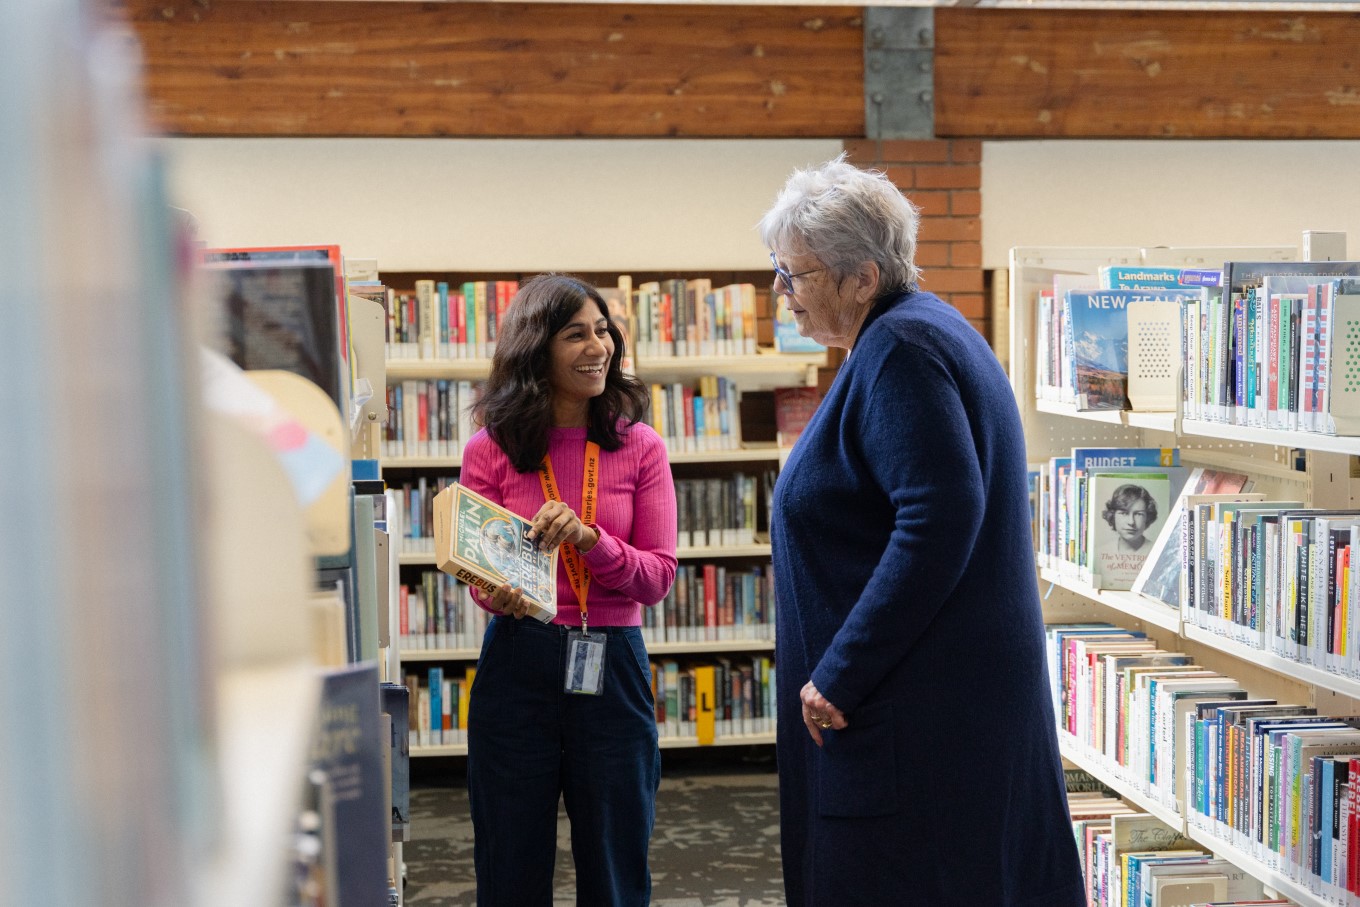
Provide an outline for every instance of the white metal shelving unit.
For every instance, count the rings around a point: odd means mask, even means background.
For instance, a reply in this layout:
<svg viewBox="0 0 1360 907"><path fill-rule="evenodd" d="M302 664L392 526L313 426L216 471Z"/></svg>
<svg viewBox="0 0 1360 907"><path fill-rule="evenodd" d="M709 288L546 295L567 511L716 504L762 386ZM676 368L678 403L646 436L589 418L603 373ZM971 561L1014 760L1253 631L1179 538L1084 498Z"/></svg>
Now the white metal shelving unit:
<svg viewBox="0 0 1360 907"><path fill-rule="evenodd" d="M1035 398L1033 298L1058 273L1095 273L1100 266L1150 264L1191 267L1215 267L1227 260L1287 260L1280 249L1193 249L1083 248L1019 248L1012 250L1010 275L1012 384L1025 427L1030 462L1040 462L1080 446L1179 446L1183 464L1221 467L1251 474L1257 490L1276 500L1300 499L1321 507L1352 506L1348 458L1360 454L1360 439L1247 428L1202 420L1185 419L1181 413L1077 412L1073 405ZM1354 713L1360 694L1360 682L1248 646L1183 621L1178 611L1134 593L1094 590L1071 565L1046 565L1040 569L1048 619L1058 621L1091 616L1145 631L1165 648L1179 648L1214 670L1235 677L1249 689L1287 701L1304 702L1338 714ZM1102 754L1088 752L1060 730L1063 758L1091 773L1127 800L1259 879L1268 889L1308 907L1331 907L1332 903L1193 824L1144 793L1107 764ZM1303 452L1304 470L1294 468L1299 450Z"/></svg>

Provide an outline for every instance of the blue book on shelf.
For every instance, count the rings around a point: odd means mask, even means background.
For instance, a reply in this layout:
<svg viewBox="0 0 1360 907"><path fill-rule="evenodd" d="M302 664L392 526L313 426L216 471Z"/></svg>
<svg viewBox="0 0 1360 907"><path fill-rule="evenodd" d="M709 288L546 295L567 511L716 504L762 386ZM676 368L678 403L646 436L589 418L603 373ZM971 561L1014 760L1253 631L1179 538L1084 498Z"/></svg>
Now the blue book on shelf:
<svg viewBox="0 0 1360 907"><path fill-rule="evenodd" d="M428 672L429 695L428 699L429 711L429 741L431 745L438 745L443 743L442 732L442 721L443 705L442 701L443 685L443 669L439 667L431 667Z"/></svg>
<svg viewBox="0 0 1360 907"><path fill-rule="evenodd" d="M386 796L381 749L387 742L382 739L379 712L379 681L377 663L370 661L325 671L322 675L322 694L311 760L312 768L323 771L327 780L326 840L332 843L336 869L339 907L354 907L384 903L387 891L386 859L388 850L390 817L384 813Z"/></svg>
<svg viewBox="0 0 1360 907"><path fill-rule="evenodd" d="M808 337L801 336L793 317L786 305L781 302L775 306L774 325L774 345L777 352L821 352L827 348Z"/></svg>
<svg viewBox="0 0 1360 907"><path fill-rule="evenodd" d="M1111 266L1103 266L1099 271L1100 284L1103 289L1137 289L1199 287L1216 287L1222 284L1222 271L1217 269L1188 269L1160 266Z"/></svg>
<svg viewBox="0 0 1360 907"><path fill-rule="evenodd" d="M1179 449L1142 447L1130 448L1112 448L1074 448L1072 452L1072 467L1076 470L1088 470L1096 468L1149 467L1179 466Z"/></svg>
<svg viewBox="0 0 1360 907"><path fill-rule="evenodd" d="M381 709L391 720L391 735L387 742L390 753L391 779L391 835L393 842L409 840L410 821L409 712L409 690L404 684L382 683L381 688Z"/></svg>

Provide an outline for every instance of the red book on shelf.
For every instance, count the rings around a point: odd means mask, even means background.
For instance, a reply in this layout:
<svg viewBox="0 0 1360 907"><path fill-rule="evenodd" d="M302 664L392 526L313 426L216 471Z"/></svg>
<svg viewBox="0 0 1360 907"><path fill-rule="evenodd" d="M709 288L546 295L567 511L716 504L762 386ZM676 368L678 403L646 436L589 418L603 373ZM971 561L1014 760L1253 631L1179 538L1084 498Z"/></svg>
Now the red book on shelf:
<svg viewBox="0 0 1360 907"><path fill-rule="evenodd" d="M694 439L697 443L697 427L695 418L694 403L695 393L692 387L686 386L681 390L683 404L682 408L684 415L684 427L682 435L683 439Z"/></svg>
<svg viewBox="0 0 1360 907"><path fill-rule="evenodd" d="M449 331L450 335L449 339L453 357L459 355L458 350L465 341L465 300L463 294L451 288L447 298Z"/></svg>
<svg viewBox="0 0 1360 907"><path fill-rule="evenodd" d="M712 563L704 565L703 570L704 622L705 631L704 640L717 640L718 608L717 567Z"/></svg>
<svg viewBox="0 0 1360 907"><path fill-rule="evenodd" d="M792 447L810 420L820 400L819 390L816 386L775 387L774 392L777 443L781 447Z"/></svg>
<svg viewBox="0 0 1360 907"><path fill-rule="evenodd" d="M418 395L418 438L422 443L430 439L428 415L429 411L428 385L422 381Z"/></svg>

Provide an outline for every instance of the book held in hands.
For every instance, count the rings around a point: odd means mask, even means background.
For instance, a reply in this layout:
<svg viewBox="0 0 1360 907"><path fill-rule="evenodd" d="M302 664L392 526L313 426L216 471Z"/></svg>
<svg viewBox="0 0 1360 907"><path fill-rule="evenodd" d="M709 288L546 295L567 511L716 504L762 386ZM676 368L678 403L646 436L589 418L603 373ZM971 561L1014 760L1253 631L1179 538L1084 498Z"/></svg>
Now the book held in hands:
<svg viewBox="0 0 1360 907"><path fill-rule="evenodd" d="M505 583L519 585L532 616L545 623L551 622L557 613L556 584L558 551L542 552L527 535L532 522L455 482L439 493L434 500L435 545L437 567L460 581L491 594Z"/></svg>

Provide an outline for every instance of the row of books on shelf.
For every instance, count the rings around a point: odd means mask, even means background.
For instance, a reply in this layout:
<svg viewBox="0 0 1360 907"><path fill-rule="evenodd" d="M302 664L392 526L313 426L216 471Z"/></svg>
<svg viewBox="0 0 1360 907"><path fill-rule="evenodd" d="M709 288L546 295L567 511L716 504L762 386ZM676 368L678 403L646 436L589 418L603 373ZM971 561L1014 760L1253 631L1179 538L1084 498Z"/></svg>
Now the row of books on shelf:
<svg viewBox="0 0 1360 907"><path fill-rule="evenodd" d="M1196 697L1226 699L1225 690L1245 694L1236 681L1200 666L1186 653L1164 651L1143 633L1104 623L1050 625L1047 629L1052 691L1060 734L1129 787L1177 813L1183 813L1184 779L1188 743L1184 735L1183 714Z"/></svg>
<svg viewBox="0 0 1360 907"><path fill-rule="evenodd" d="M1298 501L1267 501L1242 474L1204 469L1093 466L1098 462L1123 459L1178 461L1176 449L1077 448L1072 457L1054 458L1036 475L1036 517L1041 563L1100 589L1129 589L1175 610L1182 620L1240 644L1347 678L1360 679L1360 578L1350 556L1360 531L1360 511L1308 508ZM1141 528L1144 541L1133 551L1127 538Z"/></svg>
<svg viewBox="0 0 1360 907"><path fill-rule="evenodd" d="M651 425L664 440L671 452L731 450L741 447L740 393L735 383L725 377L704 376L692 383L651 383L651 404L648 418Z"/></svg>
<svg viewBox="0 0 1360 907"><path fill-rule="evenodd" d="M1350 786L1352 767L1360 768L1360 716L1330 716L1313 707L1256 696L1237 680L1197 665L1188 654L1162 650L1142 633L1102 623L1052 625L1047 630L1060 735L1083 763L1098 767L1118 782L1213 837L1226 841L1272 872L1277 873L1329 903L1347 904L1352 895L1360 895L1360 825L1360 785Z"/></svg>
<svg viewBox="0 0 1360 907"><path fill-rule="evenodd" d="M386 334L387 356L391 359L435 359L490 358L495 352L498 330L511 300L520 288L518 280L474 281L453 284L443 281L417 280L413 291L398 291L386 286L372 292L379 293L387 315Z"/></svg>
<svg viewBox="0 0 1360 907"><path fill-rule="evenodd" d="M711 278L673 279L641 283L634 290L630 276L623 275L615 287L598 288L610 309L611 318L624 334L628 354L648 358L707 355L746 355L756 353L760 295L753 284L743 283L714 287ZM520 284L517 280L450 282L418 279L412 292L383 288L377 297L387 310L387 355L393 359L457 359L490 358L495 352L499 327Z"/></svg>
<svg viewBox="0 0 1360 907"><path fill-rule="evenodd" d="M388 418L382 429L382 452L385 457L458 456L475 431L470 409L484 393L485 383L467 380L437 379L409 379L389 385L387 392ZM651 404L647 419L673 452L689 452L731 450L741 447L740 393L735 383L724 377L704 376L693 381L651 385Z"/></svg>
<svg viewBox="0 0 1360 907"><path fill-rule="evenodd" d="M758 518L762 503L768 508L776 475L776 470L765 470L759 475L736 472L726 476L701 479L678 479L674 481L677 506L678 544L682 547L731 546L752 544L756 541L760 523Z"/></svg>
<svg viewBox="0 0 1360 907"><path fill-rule="evenodd" d="M674 585L661 602L642 610L642 633L647 642L697 643L719 641L770 641L775 637L775 614L772 571L767 568L732 569L722 564L680 564ZM472 598L469 587L445 572L424 570L418 583L399 586L399 646L404 650L479 649L489 616Z"/></svg>
<svg viewBox="0 0 1360 907"><path fill-rule="evenodd" d="M736 472L726 476L701 479L675 479L674 483L677 503L678 545L682 547L717 547L753 544L757 541L759 507L768 505L776 474L772 469L758 475ZM388 490L398 522L393 532L400 553L434 555L434 500L440 491L457 481L451 476L419 477L392 483Z"/></svg>
<svg viewBox="0 0 1360 907"><path fill-rule="evenodd" d="M475 431L470 410L484 393L485 382L465 380L437 379L407 379L387 386L388 419L382 427L381 448L383 457L458 457Z"/></svg>
<svg viewBox="0 0 1360 907"><path fill-rule="evenodd" d="M1073 573L1075 578L1098 589L1136 590L1171 607L1179 607L1180 531L1187 496L1239 492L1252 485L1247 475L1221 470L1181 466L1178 448L1078 447L1069 455L1030 466L1033 527L1039 564Z"/></svg>
<svg viewBox="0 0 1360 907"><path fill-rule="evenodd" d="M1341 511L1302 507L1299 502L1265 501L1262 494L1202 496L1217 500L1190 499L1182 536L1185 569L1182 583L1183 619L1242 644L1341 676L1360 680L1360 578L1351 555L1360 540L1360 510Z"/></svg>
<svg viewBox="0 0 1360 907"><path fill-rule="evenodd" d="M772 733L774 729L776 672L772 659L763 656L692 660L654 659L650 662L651 686L654 697L657 726L661 737L730 737ZM422 672L407 670L402 674L412 702L408 722L409 742L414 747L467 743L468 711L476 667L469 665L458 669L431 667ZM712 703L711 725L701 728L706 703Z"/></svg>
<svg viewBox="0 0 1360 907"><path fill-rule="evenodd" d="M624 301L628 320L633 327L635 349L640 358L660 358L690 355L732 355L755 354L757 345L758 294L754 285L748 283L732 284L714 288L710 278L676 279L641 283Z"/></svg>
<svg viewBox="0 0 1360 907"><path fill-rule="evenodd" d="M660 603L642 611L642 629L645 641L689 643L746 640L773 640L775 632L775 605L773 571L761 565L738 570L714 563L699 564L685 563L678 566L674 584Z"/></svg>
<svg viewBox="0 0 1360 907"><path fill-rule="evenodd" d="M1186 818L1188 825L1227 842L1274 873L1278 873L1326 902L1344 906L1360 895L1360 783L1350 781L1360 778L1360 716L1328 716L1311 707L1242 696L1238 701L1203 703L1185 717L1192 748L1186 774L1190 797Z"/></svg>
<svg viewBox="0 0 1360 907"><path fill-rule="evenodd" d="M400 649L406 651L461 649L479 651L490 615L474 601L467 585L456 580L452 575L436 570L421 571L418 584L402 584L398 590Z"/></svg>
<svg viewBox="0 0 1360 907"><path fill-rule="evenodd" d="M1057 274L1053 289L1041 292L1037 307L1037 396L1073 402L1078 410L1175 410L1178 399L1187 418L1259 428L1343 435L1360 434L1360 399L1348 378L1360 357L1360 262L1229 262L1225 262L1215 285L1204 285L1204 272L1170 268L1102 269L1100 276ZM1121 279L1112 271L1135 272Z"/></svg>
<svg viewBox="0 0 1360 907"><path fill-rule="evenodd" d="M1089 905L1096 907L1225 907L1230 904L1287 907L1295 902L1282 898L1267 898L1262 883L1241 868L1201 848L1156 817L1132 807L1099 784L1094 789L1073 791L1069 786L1068 803ZM1068 770L1069 783L1073 775L1086 775L1081 770Z"/></svg>

